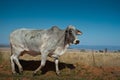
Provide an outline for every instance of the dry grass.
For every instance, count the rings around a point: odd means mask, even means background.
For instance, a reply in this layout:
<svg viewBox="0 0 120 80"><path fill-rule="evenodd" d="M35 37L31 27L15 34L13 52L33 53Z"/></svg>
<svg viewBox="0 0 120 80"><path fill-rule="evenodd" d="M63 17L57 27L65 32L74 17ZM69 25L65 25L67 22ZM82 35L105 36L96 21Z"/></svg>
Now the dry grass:
<svg viewBox="0 0 120 80"><path fill-rule="evenodd" d="M97 53L93 51L81 52L78 50L79 51L72 50L74 51L69 51L69 50L65 53L67 54L62 55L60 59L61 61L65 62L74 63L72 64L77 63L81 63L92 66L120 66L120 53L111 53L113 52L103 53L97 52Z"/></svg>
<svg viewBox="0 0 120 80"><path fill-rule="evenodd" d="M68 50L65 54L60 57L60 61L59 65L61 73L61 76L56 76L55 72L54 63L52 59L50 58L49 57L45 67L42 70L42 74L40 74L36 76L33 77L32 74L33 70L37 68L39 66L40 62L40 55L35 57L30 56L26 54L23 56L19 58L23 60L20 60L20 61L23 67L24 71L23 75L17 75L13 76L11 73L10 60L10 50L9 48L7 49L0 49L0 80L89 80L119 80L120 78L120 53L110 53L112 52L106 53L97 53L93 51L90 51L82 52L79 50Z"/></svg>
<svg viewBox="0 0 120 80"><path fill-rule="evenodd" d="M60 61L62 62L74 64L76 63L80 63L92 66L120 66L120 53L112 53L114 52L103 53L92 51L82 52L79 50L68 50L67 52L60 57ZM8 48L4 48L6 49L0 49L0 56L4 61L8 61L10 58L10 49ZM24 55L19 57L21 58L19 59L30 60L40 60L40 55L34 57L27 54ZM53 61L51 58L48 58L48 60Z"/></svg>

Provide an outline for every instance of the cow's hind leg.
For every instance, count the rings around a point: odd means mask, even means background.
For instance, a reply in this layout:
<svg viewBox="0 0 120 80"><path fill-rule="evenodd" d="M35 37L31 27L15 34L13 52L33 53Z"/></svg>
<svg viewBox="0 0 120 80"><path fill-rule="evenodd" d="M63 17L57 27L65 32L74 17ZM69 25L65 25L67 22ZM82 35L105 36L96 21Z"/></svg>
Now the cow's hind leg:
<svg viewBox="0 0 120 80"><path fill-rule="evenodd" d="M18 66L19 72L21 74L23 71L22 67L18 59L18 56L17 55L13 55L11 56L11 67L12 67L12 72L14 74L17 72L15 71L15 63L16 63L17 66ZM14 62L16 62L14 63Z"/></svg>
<svg viewBox="0 0 120 80"><path fill-rule="evenodd" d="M41 70L42 67L44 67L47 59L47 55L43 54L41 56L41 63L39 67L33 72L33 75L36 75L39 70Z"/></svg>
<svg viewBox="0 0 120 80"><path fill-rule="evenodd" d="M17 56L14 56L14 61L17 65L19 70L20 75L23 71L23 69L18 59L19 55L15 55Z"/></svg>
<svg viewBox="0 0 120 80"><path fill-rule="evenodd" d="M21 54L22 50L21 52L19 48L19 51L18 49L14 49L13 51L13 55L11 57L11 62L12 70L13 74L16 73L15 68L15 62L18 67L20 75L23 71L22 67L18 59L20 54Z"/></svg>
<svg viewBox="0 0 120 80"><path fill-rule="evenodd" d="M16 73L15 68L14 57L14 56L13 54L10 58L11 62L12 73L15 74Z"/></svg>

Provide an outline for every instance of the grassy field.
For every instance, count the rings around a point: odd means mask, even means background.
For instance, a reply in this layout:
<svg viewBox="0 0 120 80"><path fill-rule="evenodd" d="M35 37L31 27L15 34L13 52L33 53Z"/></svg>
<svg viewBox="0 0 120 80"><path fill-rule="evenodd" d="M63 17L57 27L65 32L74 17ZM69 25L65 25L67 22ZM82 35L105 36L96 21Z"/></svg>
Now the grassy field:
<svg viewBox="0 0 120 80"><path fill-rule="evenodd" d="M110 52L106 53L102 53L93 51L87 51L73 50L69 50L64 54L60 57L60 61L59 66L61 72L60 76L57 76L55 72L55 67L53 59L52 59L48 57L48 59L45 67L41 70L39 74L35 76L32 75L33 71L39 66L40 62L40 55L35 57L30 56L26 54L24 56L20 57L20 63L22 64L24 71L22 75L12 75L11 71L10 60L10 49L8 48L1 48L0 51L0 80L120 80L120 53L114 53ZM18 71L17 67L16 66L16 71Z"/></svg>

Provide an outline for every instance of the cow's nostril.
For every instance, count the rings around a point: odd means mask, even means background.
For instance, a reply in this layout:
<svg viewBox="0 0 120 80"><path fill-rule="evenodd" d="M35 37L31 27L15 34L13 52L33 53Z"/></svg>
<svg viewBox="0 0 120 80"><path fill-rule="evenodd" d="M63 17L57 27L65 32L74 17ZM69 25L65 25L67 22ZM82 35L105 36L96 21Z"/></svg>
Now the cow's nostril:
<svg viewBox="0 0 120 80"><path fill-rule="evenodd" d="M78 40L76 40L76 44L79 44L80 41Z"/></svg>

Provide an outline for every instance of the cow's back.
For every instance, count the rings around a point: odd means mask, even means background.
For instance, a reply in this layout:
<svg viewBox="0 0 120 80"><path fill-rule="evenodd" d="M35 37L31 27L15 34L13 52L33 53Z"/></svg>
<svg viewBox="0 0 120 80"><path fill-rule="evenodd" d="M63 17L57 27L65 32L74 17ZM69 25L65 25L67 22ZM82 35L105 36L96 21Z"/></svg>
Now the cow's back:
<svg viewBox="0 0 120 80"><path fill-rule="evenodd" d="M11 44L22 48L27 50L38 51L41 49L46 50L48 50L55 49L58 44L59 46L59 42L61 45L60 40L62 43L61 38L65 37L64 36L64 30L60 30L60 29L56 27L52 27L51 29L45 30L40 30L24 29L19 29L12 32L10 36L10 42Z"/></svg>
<svg viewBox="0 0 120 80"><path fill-rule="evenodd" d="M39 30L27 29L21 28L23 29L18 29L14 31L10 34L10 42L12 46L20 47L24 49L27 49L28 50L33 48L33 50L38 48L38 43L40 46L40 41L42 33L43 35L43 30Z"/></svg>
<svg viewBox="0 0 120 80"><path fill-rule="evenodd" d="M26 34L30 32L31 31L23 28L22 29L18 29L14 31L10 34L10 40L11 44L14 44L15 42L22 43L24 39Z"/></svg>

